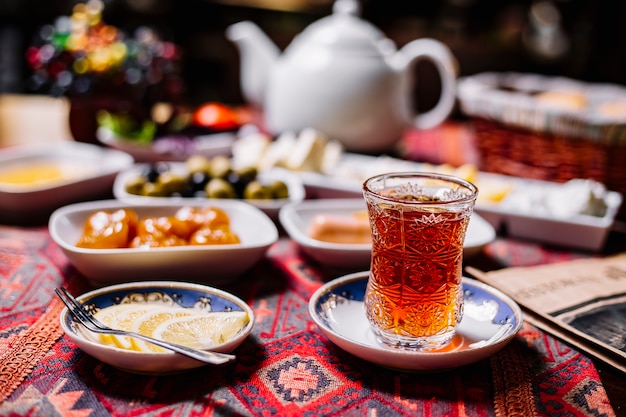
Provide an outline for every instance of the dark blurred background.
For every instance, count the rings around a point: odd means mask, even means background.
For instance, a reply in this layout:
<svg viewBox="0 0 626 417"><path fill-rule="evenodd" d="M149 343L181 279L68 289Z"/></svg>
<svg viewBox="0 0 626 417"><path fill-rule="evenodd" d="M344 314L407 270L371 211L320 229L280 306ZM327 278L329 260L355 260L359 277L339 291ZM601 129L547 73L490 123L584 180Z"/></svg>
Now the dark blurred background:
<svg viewBox="0 0 626 417"><path fill-rule="evenodd" d="M378 27L400 47L413 39L424 37L436 38L450 46L458 60L460 76L486 71L517 71L566 76L586 81L626 84L626 46L626 1L569 0L539 1L521 0L440 0L422 1L390 0L361 0L362 17ZM104 0L104 21L129 33L141 26L153 27L164 39L178 44L183 52L182 69L189 99L193 102L214 101L237 104L242 102L238 76L239 66L237 49L224 37L225 28L232 23L248 19L255 21L282 49L310 23L332 13L332 0ZM77 0L0 0L0 93L30 93L28 82L30 71L25 61L25 51L42 25L53 23L58 16L70 15Z"/></svg>

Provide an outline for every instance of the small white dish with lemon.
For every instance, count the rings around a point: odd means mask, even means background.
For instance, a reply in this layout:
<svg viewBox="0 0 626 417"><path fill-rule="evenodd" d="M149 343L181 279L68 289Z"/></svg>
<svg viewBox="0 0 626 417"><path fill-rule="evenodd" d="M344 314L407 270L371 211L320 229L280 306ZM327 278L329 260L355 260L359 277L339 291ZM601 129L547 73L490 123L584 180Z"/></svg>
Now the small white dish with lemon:
<svg viewBox="0 0 626 417"><path fill-rule="evenodd" d="M98 289L76 297L93 316L110 327L136 332L159 339L197 349L228 353L236 349L248 336L252 330L255 318L252 310L244 301L232 294L212 287L196 284L171 281L152 281L148 282L121 284ZM137 339L125 336L117 336L92 333L74 320L68 310L64 309L60 316L61 327L67 336L86 353L114 367L131 372L147 374L164 374L181 372L202 366L206 364Z"/></svg>

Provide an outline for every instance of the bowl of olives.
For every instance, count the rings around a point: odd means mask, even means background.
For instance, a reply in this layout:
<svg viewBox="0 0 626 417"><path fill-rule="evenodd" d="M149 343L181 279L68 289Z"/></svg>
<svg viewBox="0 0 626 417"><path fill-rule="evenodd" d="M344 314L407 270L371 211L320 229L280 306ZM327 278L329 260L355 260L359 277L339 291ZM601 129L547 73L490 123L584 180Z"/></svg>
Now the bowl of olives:
<svg viewBox="0 0 626 417"><path fill-rule="evenodd" d="M255 168L237 168L233 166L230 158L222 155L211 157L195 155L182 162L138 163L117 175L113 188L113 194L117 199L130 204L159 204L160 202L178 200L187 201L214 199L234 199L246 202L258 208L273 219L277 219L279 211L286 203L304 201L305 189L299 177L290 171L277 168L259 173Z"/></svg>

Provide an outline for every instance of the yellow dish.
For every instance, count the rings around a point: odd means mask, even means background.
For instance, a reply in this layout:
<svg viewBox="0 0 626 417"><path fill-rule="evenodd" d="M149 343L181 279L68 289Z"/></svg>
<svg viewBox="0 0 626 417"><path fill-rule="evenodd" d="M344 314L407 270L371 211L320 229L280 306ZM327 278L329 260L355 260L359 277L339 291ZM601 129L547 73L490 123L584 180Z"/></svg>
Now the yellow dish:
<svg viewBox="0 0 626 417"><path fill-rule="evenodd" d="M15 146L0 149L0 223L45 223L52 211L64 205L79 201L106 198L111 195L113 183L118 172L131 166L135 162L131 156L122 152L90 144L69 141L61 143L49 143Z"/></svg>
<svg viewBox="0 0 626 417"><path fill-rule="evenodd" d="M77 161L67 162L49 162L33 162L0 170L0 182L5 186L28 187L38 187L46 185L52 185L82 178L92 175L95 171L94 167L88 166Z"/></svg>

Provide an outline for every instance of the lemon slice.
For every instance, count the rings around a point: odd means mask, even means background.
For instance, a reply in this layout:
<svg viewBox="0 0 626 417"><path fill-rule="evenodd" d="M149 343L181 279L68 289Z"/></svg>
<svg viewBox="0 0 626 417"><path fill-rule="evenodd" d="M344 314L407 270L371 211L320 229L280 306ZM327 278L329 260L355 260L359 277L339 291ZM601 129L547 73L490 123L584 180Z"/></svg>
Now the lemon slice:
<svg viewBox="0 0 626 417"><path fill-rule="evenodd" d="M201 349L205 349L226 342L237 334L250 321L246 312L206 312L178 306L170 306L159 304L137 304L121 304L103 308L94 314L95 318L112 328L139 333L167 341ZM144 352L166 352L166 350L152 344L132 337L100 334L99 339L101 343L115 346L119 348Z"/></svg>
<svg viewBox="0 0 626 417"><path fill-rule="evenodd" d="M196 315L173 318L162 323L154 330L153 337L166 341L175 343L198 349L206 349L224 343L232 338L248 324L249 318L246 312L212 312Z"/></svg>
<svg viewBox="0 0 626 417"><path fill-rule="evenodd" d="M111 326L116 322L119 316L123 316L135 311L146 308L151 308L153 305L149 305L125 304L119 304L99 309L94 315L95 318L101 322L106 325Z"/></svg>
<svg viewBox="0 0 626 417"><path fill-rule="evenodd" d="M155 330L158 326L167 321L178 318L201 314L200 312L182 308L171 308L167 309L160 309L153 311L149 311L139 316L135 316L128 330L148 336L153 336ZM134 348L142 351L165 352L166 350L153 344L138 340L134 340L135 344Z"/></svg>
<svg viewBox="0 0 626 417"><path fill-rule="evenodd" d="M480 188L480 194L478 199L481 203L494 204L500 203L506 197L511 193L513 189L513 185L507 181L490 181L486 180L478 183Z"/></svg>
<svg viewBox="0 0 626 417"><path fill-rule="evenodd" d="M95 313L94 317L111 328L129 331L133 331L133 324L141 317L148 314L173 310L178 311L184 311L183 307L169 306L165 306L157 304L134 304L119 304L104 308ZM138 344L136 340L127 336L123 336L100 334L99 337L101 342L105 344L113 345L120 348L135 350L144 350Z"/></svg>
<svg viewBox="0 0 626 417"><path fill-rule="evenodd" d="M98 311L94 315L95 318L104 324L112 328L124 330L130 330L119 325L119 322L138 314L140 315L145 313L150 308L154 307L150 305L124 304L119 304L104 308ZM100 343L116 346L125 349L133 349L131 338L113 335L103 334L99 334Z"/></svg>

